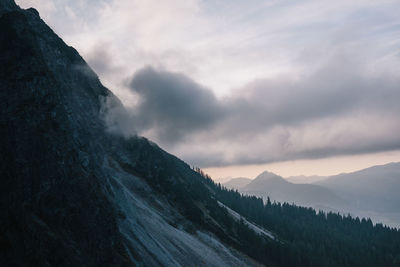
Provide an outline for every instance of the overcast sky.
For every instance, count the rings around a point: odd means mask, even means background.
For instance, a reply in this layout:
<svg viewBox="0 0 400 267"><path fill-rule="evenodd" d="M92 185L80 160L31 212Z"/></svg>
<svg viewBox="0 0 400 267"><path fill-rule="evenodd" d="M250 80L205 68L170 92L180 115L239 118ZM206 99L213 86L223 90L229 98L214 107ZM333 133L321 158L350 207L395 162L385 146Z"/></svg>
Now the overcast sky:
<svg viewBox="0 0 400 267"><path fill-rule="evenodd" d="M194 0L69 0L16 0L23 7L33 6L38 9L43 19L69 44L77 49L99 75L102 82L121 98L127 111L111 111L107 118L114 132L128 136L138 133L152 139L168 151L179 156L192 165L207 167L252 166L304 160L318 160L342 157L358 158L374 157L381 160L390 154L392 160L399 156L400 144L400 1L284 1L232 0L228 1Z"/></svg>

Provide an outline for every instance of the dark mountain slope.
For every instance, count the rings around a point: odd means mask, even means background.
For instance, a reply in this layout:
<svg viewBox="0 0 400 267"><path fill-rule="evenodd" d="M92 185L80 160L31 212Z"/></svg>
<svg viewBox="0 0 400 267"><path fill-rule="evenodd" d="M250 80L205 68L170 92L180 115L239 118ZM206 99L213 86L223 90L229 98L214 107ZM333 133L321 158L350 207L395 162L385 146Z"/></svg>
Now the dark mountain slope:
<svg viewBox="0 0 400 267"><path fill-rule="evenodd" d="M65 47L64 43L39 19L38 14L32 9L25 11L15 8L0 16L0 79L1 107L0 111L1 147L0 171L2 175L1 197L2 211L1 216L2 246L9 250L5 254L9 261L21 265L37 263L45 265L82 263L82 258L89 265L121 263L126 261L116 223L116 211L111 205L102 189L101 181L107 178L99 171L101 160L97 140L102 137L95 132L105 130L99 120L92 120L98 113L101 104L96 100L95 95L105 95L109 93L98 81L82 74L81 66L85 66L83 60L73 48Z"/></svg>
<svg viewBox="0 0 400 267"><path fill-rule="evenodd" d="M202 261L211 265L239 264L246 265L252 263L246 257L226 247L216 239L205 232L200 236L169 225L196 229L181 213L190 218L197 219L204 213L193 203L197 198L187 187L196 186L198 193L212 198L203 178L178 159L166 153L153 144L142 138L132 138L128 140L107 134L105 125L101 118L102 102L105 97L113 98L115 105L121 105L111 92L102 86L95 74L73 48L66 46L42 20L35 9L22 10L10 1L0 6L0 91L1 107L0 111L1 147L0 169L1 173L1 198L0 243L2 261L7 265L74 266L123 265L144 262L148 265L175 265ZM151 236L151 231L163 229L167 229ZM220 227L215 222L207 228ZM179 203L173 209L168 203ZM214 257L204 257L208 253ZM164 203L154 200L163 199ZM146 184L153 185L154 190ZM209 244L217 246L219 250Z"/></svg>

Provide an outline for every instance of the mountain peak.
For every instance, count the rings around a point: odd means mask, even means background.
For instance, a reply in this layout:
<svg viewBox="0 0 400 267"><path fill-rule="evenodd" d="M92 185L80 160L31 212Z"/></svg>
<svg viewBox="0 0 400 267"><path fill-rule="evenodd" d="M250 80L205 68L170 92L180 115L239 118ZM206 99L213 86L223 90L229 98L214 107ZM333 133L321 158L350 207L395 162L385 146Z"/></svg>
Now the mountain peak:
<svg viewBox="0 0 400 267"><path fill-rule="evenodd" d="M265 171L263 172L257 176L254 180L268 180L272 179L277 180L285 180L282 177L274 173L267 171Z"/></svg>

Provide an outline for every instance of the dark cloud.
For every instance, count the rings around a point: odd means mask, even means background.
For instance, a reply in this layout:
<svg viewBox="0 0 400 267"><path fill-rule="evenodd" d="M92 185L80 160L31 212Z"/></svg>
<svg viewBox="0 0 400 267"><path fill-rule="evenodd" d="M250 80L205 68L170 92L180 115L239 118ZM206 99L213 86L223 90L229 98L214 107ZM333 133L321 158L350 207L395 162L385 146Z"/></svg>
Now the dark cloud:
<svg viewBox="0 0 400 267"><path fill-rule="evenodd" d="M138 96L138 104L132 108L126 108L127 112L119 110L115 110L108 115L108 119L112 122L113 128L120 127L124 135L129 135L129 131L143 133L150 132L149 134L163 144L173 144L180 141L194 132L210 128L216 122L222 119L224 115L222 107L211 90L201 86L182 74L169 72L155 69L151 67L147 67L135 73L128 84L129 88Z"/></svg>
<svg viewBox="0 0 400 267"><path fill-rule="evenodd" d="M400 95L398 84L399 78L388 75L376 77L367 74L367 70L357 62L348 62L341 58L335 58L314 72L299 78L294 78L289 76L266 80L258 80L237 91L230 99L228 105L231 109L230 113L236 115L237 119L247 123L251 131L256 127L266 128L276 125L291 125L320 118L346 114L356 110L362 109L366 112L370 112L375 109L396 112L400 110L396 100Z"/></svg>
<svg viewBox="0 0 400 267"><path fill-rule="evenodd" d="M251 164L307 158L318 158L337 155L365 153L400 149L400 124L398 98L400 100L399 77L388 72L380 75L372 75L363 61L351 60L337 56L332 58L313 72L299 77L282 77L266 80L257 80L221 99L217 99L211 90L203 87L182 74L158 70L148 67L136 72L130 82L129 87L139 98L139 103L122 115L118 112L113 115L114 126L118 124L125 136L134 132L148 136L172 152L177 154L193 164L204 166L217 166L235 164Z"/></svg>
<svg viewBox="0 0 400 267"><path fill-rule="evenodd" d="M195 131L211 127L216 121L221 119L223 114L220 106L215 96L212 91L202 87L187 77L181 74L155 70L155 69L148 67L136 72L130 84L130 88L140 96L139 103L137 107L136 120L137 125L142 131L152 129L159 140L163 142L176 142Z"/></svg>

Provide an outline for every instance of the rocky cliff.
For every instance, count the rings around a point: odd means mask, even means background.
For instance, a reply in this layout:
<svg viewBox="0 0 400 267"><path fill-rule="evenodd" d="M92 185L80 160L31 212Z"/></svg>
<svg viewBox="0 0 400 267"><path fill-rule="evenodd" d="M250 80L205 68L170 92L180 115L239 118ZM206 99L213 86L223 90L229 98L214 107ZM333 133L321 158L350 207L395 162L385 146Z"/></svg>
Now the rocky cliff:
<svg viewBox="0 0 400 267"><path fill-rule="evenodd" d="M97 76L74 49L68 46L43 22L35 9L22 10L10 0L0 2L0 129L1 133L0 150L0 171L1 175L0 198L0 256L3 264L11 266L129 266L138 264L171 266L186 265L224 266L229 265L252 265L256 263L237 251L227 246L211 232L219 232L224 236L223 229L208 214L202 201L216 202L213 198L213 191L204 178L179 159L163 151L154 144L143 138L137 137L126 139L108 133L102 117L105 111L102 104L105 99L112 99L113 105L121 105L112 93L101 84ZM202 227L197 227L200 219Z"/></svg>

